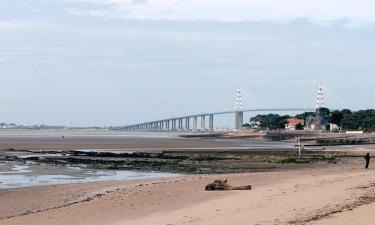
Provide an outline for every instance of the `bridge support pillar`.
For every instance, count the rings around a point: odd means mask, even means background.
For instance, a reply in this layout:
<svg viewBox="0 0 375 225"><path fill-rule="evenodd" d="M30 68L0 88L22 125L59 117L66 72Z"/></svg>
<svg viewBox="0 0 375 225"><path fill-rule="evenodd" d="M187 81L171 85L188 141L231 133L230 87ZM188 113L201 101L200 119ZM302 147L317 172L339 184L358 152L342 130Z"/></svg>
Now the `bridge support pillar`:
<svg viewBox="0 0 375 225"><path fill-rule="evenodd" d="M188 131L190 130L190 119L191 118L187 117L185 119L185 130Z"/></svg>
<svg viewBox="0 0 375 225"><path fill-rule="evenodd" d="M195 116L193 118L193 131L197 131L198 118L199 117Z"/></svg>
<svg viewBox="0 0 375 225"><path fill-rule="evenodd" d="M214 116L215 115L211 114L209 116L209 130L212 131L214 130Z"/></svg>
<svg viewBox="0 0 375 225"><path fill-rule="evenodd" d="M179 118L178 121L178 129L179 131L182 130L182 122L183 122L181 118Z"/></svg>
<svg viewBox="0 0 375 225"><path fill-rule="evenodd" d="M206 124L205 117L207 116L203 115L201 117L201 130L206 130Z"/></svg>
<svg viewBox="0 0 375 225"><path fill-rule="evenodd" d="M238 130L242 130L243 122L243 111L236 111L235 114L235 129Z"/></svg>

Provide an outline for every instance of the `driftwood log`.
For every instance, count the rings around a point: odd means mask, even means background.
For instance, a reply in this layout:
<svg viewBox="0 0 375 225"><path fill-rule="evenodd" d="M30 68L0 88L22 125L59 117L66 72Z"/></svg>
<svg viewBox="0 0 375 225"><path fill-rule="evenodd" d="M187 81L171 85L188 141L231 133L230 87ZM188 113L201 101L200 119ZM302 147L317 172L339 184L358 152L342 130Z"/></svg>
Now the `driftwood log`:
<svg viewBox="0 0 375 225"><path fill-rule="evenodd" d="M227 179L225 180L216 180L212 183L208 184L205 188L206 191L220 191L237 190L251 190L252 188L252 186L251 185L241 186L234 186L228 185L227 180Z"/></svg>

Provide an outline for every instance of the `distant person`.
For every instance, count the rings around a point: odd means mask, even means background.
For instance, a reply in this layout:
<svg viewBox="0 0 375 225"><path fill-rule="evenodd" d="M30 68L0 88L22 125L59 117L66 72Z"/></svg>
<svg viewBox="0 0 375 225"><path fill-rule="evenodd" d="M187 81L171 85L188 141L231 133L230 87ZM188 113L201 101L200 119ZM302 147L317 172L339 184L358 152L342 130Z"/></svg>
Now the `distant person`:
<svg viewBox="0 0 375 225"><path fill-rule="evenodd" d="M368 169L370 161L370 155L371 154L367 153L364 158L366 162L365 170L366 169Z"/></svg>

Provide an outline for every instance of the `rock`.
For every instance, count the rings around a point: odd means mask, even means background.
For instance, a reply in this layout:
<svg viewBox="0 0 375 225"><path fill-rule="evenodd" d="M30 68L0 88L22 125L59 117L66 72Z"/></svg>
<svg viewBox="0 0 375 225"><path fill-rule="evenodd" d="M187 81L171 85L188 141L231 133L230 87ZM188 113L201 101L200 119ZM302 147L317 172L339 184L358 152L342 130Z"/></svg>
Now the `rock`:
<svg viewBox="0 0 375 225"><path fill-rule="evenodd" d="M208 184L205 188L206 191L220 191L237 190L251 190L252 188L252 186L251 185L241 186L231 186L227 184L227 179L225 180L216 180L212 183Z"/></svg>

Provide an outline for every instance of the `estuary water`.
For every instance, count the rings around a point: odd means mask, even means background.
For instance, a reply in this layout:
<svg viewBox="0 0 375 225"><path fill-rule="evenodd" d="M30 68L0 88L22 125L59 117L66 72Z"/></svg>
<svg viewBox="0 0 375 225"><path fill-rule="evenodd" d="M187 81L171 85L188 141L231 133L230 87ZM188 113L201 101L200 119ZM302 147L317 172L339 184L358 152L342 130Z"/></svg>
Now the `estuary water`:
<svg viewBox="0 0 375 225"><path fill-rule="evenodd" d="M115 170L102 170L90 169L82 167L57 166L25 164L18 162L7 162L3 163L0 163L0 189L38 186L63 184L84 183L103 181L129 180L158 178L164 178L177 176L181 176L181 174L154 172L139 172Z"/></svg>

